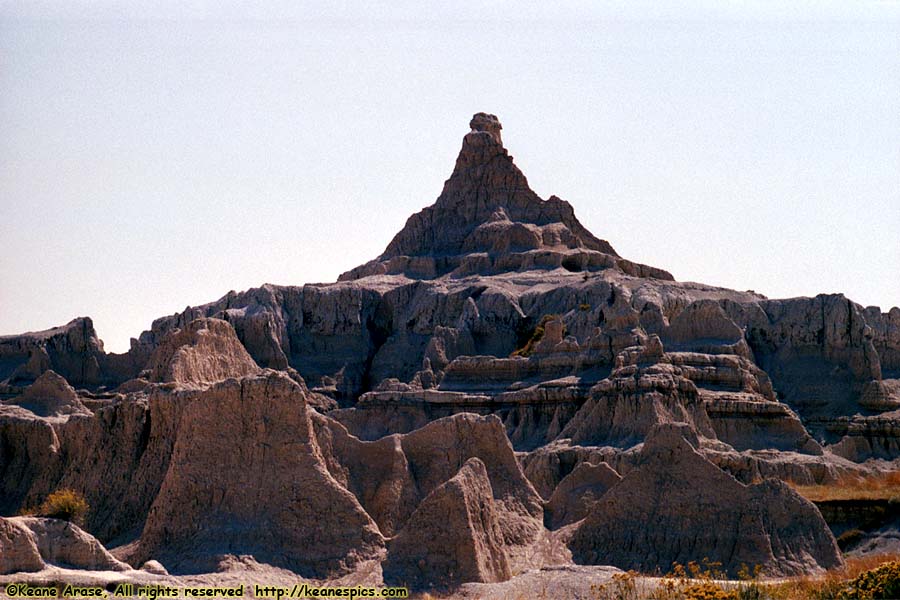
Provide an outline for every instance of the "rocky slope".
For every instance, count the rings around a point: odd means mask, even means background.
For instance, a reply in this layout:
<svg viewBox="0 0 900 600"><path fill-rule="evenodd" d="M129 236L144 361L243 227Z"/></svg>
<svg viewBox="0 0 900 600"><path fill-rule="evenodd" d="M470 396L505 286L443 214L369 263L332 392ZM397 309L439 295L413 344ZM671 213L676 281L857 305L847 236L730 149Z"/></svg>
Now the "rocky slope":
<svg viewBox="0 0 900 600"><path fill-rule="evenodd" d="M627 569L647 571L677 563L683 565L702 557L719 564L723 570L735 577L742 566L760 567L768 575L795 575L843 564L837 545L816 507L781 482L774 480L748 486L742 484L704 458L695 450L699 442L690 427L666 425L656 427L642 450L638 467L601 497L585 519L579 524L570 543L576 563L611 564Z"/></svg>
<svg viewBox="0 0 900 600"><path fill-rule="evenodd" d="M156 320L123 354L107 354L87 317L46 332L0 337L0 512L10 516L64 486L84 493L92 507L86 528L133 565L155 558L175 573L217 571L241 554L316 579L344 577L365 565L383 564L384 577L420 586L502 581L518 569L581 562L667 570L671 561L717 556L731 569L740 560L765 564L771 573L795 573L838 564L833 538L816 511L779 483L757 483L766 477L803 484L834 481L843 473L887 468L900 454L900 309L864 308L837 294L772 301L758 294L677 281L666 271L629 261L583 227L566 201L534 195L502 143L498 118L481 112L473 117L452 174L436 202L410 218L379 258L343 274L338 282L297 287L266 285ZM791 505L802 518L802 529L785 522L783 513L746 508L759 503ZM713 515L735 525L728 539L699 529ZM663 487L679 497L678 511L660 512L655 496ZM746 538L754 547L743 554L725 550ZM647 438L675 423L681 434ZM439 552L439 539L453 537L453 551ZM709 497L690 480L709 481ZM664 530L678 531L677 538L658 539ZM434 547L413 542L435 536Z"/></svg>
<svg viewBox="0 0 900 600"><path fill-rule="evenodd" d="M435 489L421 502L404 527L390 542L388 556L384 565L385 581L416 587L438 584L443 586L467 582L500 582L511 578L509 563L504 547L503 536L496 512L491 485L484 463L479 458L472 458L464 464L457 474Z"/></svg>

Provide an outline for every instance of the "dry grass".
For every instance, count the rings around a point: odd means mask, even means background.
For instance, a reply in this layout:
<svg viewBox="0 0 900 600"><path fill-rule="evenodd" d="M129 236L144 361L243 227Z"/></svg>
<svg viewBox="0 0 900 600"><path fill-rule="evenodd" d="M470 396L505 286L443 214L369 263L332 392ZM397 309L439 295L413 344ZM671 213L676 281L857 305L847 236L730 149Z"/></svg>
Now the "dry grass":
<svg viewBox="0 0 900 600"><path fill-rule="evenodd" d="M839 500L887 500L896 499L900 502L900 471L893 471L879 473L867 476L846 476L834 483L819 485L802 486L798 485L793 486L796 491L809 500L816 502Z"/></svg>
<svg viewBox="0 0 900 600"><path fill-rule="evenodd" d="M19 515L45 517L59 519L71 522L79 526L83 526L90 508L83 495L71 489L61 489L50 494L39 507L27 508L20 511Z"/></svg>
<svg viewBox="0 0 900 600"><path fill-rule="evenodd" d="M885 564L900 560L900 554L884 554L859 558L848 558L844 567L829 571L819 576L809 576L770 581L759 579L759 570L742 569L741 581L722 581L723 574L714 567L701 566L699 570L694 562L686 567L676 566L672 573L661 579L643 577L633 572L616 575L607 584L591 586L592 597L598 600L837 600L848 600L859 597L848 589L850 582L863 573L871 571Z"/></svg>
<svg viewBox="0 0 900 600"><path fill-rule="evenodd" d="M589 597L595 600L843 600L879 598L884 596L858 593L850 584L862 574L889 563L896 563L891 569L889 577L896 581L897 564L900 559L900 554L882 554L873 556L848 558L844 567L831 570L820 576L807 576L772 581L759 578L759 569L742 569L739 580L725 581L716 563L691 563L685 566L676 565L671 573L663 577L644 575L631 571L614 575L607 583L591 585ZM535 589L523 594L516 594L511 600L549 600L547 589ZM455 597L451 591L446 595L438 593L426 593L411 596L425 600L442 600Z"/></svg>
<svg viewBox="0 0 900 600"><path fill-rule="evenodd" d="M874 569L888 562L895 562L900 561L900 553L885 553L876 555L857 557L848 557L846 560L846 565L844 569L844 576L847 578L853 578L866 571Z"/></svg>
<svg viewBox="0 0 900 600"><path fill-rule="evenodd" d="M862 573L869 571L887 563L900 560L900 554L881 554L863 557L847 557L844 567L827 571L823 576L809 576L793 578L780 583L766 585L766 592L765 596L777 600L827 600L845 598L842 594L846 588L848 582Z"/></svg>

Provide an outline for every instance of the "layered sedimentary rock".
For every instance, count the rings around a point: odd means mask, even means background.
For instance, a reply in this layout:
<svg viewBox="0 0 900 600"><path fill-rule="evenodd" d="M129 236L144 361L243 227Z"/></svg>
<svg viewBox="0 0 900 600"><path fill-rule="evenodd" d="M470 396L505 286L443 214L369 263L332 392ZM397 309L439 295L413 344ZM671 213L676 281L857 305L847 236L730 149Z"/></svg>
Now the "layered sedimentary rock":
<svg viewBox="0 0 900 600"><path fill-rule="evenodd" d="M499 120L493 115L478 112L470 122L471 132L465 136L454 170L435 204L411 216L380 257L341 276L346 281L367 276L400 273L419 278L434 278L451 272L455 275L484 274L541 268L564 268L575 271L615 268L636 274L672 279L667 272L622 260L608 242L596 238L576 219L571 205L554 196L543 202L529 187L526 178L515 165L502 143Z"/></svg>
<svg viewBox="0 0 900 600"><path fill-rule="evenodd" d="M828 433L840 440L830 447L833 453L859 463L871 459L891 460L900 455L900 411L895 410L884 414L866 417L861 416L847 417L830 420L827 426Z"/></svg>
<svg viewBox="0 0 900 600"><path fill-rule="evenodd" d="M666 352L657 335L641 340L641 345L625 349L616 358L616 366L609 377L599 382L590 392L590 399L568 423L558 436L583 445L612 445L627 447L643 440L648 431L658 423L671 422L690 423L696 432L708 438L719 440L738 450L770 448L816 454L822 454L820 446L811 438L796 415L785 405L777 402L767 376L749 360L734 354L703 354L691 352Z"/></svg>
<svg viewBox="0 0 900 600"><path fill-rule="evenodd" d="M667 445L687 480L698 477L733 493L741 503L786 503L802 517L803 531L782 522L782 513L721 509L719 515L751 540L745 555L721 550L725 541L696 537L676 556L713 549L730 565L738 558L784 563L783 573L832 564L832 545L804 505L777 484L743 485L768 477L807 484L836 481L842 474L866 472L868 460L900 458L900 309L862 308L839 294L784 300L673 279L668 272L626 260L579 222L568 202L536 196L503 146L498 118L481 112L473 117L452 174L435 203L412 216L379 257L344 274L337 283L299 286L265 285L158 319L122 354L107 354L87 317L45 332L0 337L0 514L11 515L64 486L83 493L93 508L86 527L104 543L129 544L135 564L158 557L176 572L216 567L219 557L241 552L312 576L333 576L385 555L385 540L429 525L412 515L474 457L483 462L490 490L467 468L477 494L442 492L440 505L490 507L501 541L511 558L543 539L542 521L555 528L585 518L577 552L583 558L611 541L585 529L595 518L596 502L625 511L611 498L632 488L635 513L657 506L648 493ZM622 562L667 570L671 555L621 554ZM666 436L647 441L655 427L680 423L691 444ZM481 547L472 541L458 557L484 575ZM676 524L687 534L703 523L690 515ZM633 539L630 544L658 543L671 550L666 539ZM466 525L469 542L495 528L476 530Z"/></svg>
<svg viewBox="0 0 900 600"><path fill-rule="evenodd" d="M509 579L511 574L489 479L484 463L477 457L467 461L453 477L436 488L422 501L405 526L388 544L388 556L384 566L385 580L413 587L448 586L468 582L497 582Z"/></svg>
<svg viewBox="0 0 900 600"><path fill-rule="evenodd" d="M640 465L602 497L588 516L579 526L570 543L576 562L591 564L612 564L622 568L646 571L704 559L721 563L724 570L735 575L743 565L760 566L768 575L791 575L840 565L842 560L834 538L815 506L800 496L784 483L772 480L748 486L742 484L704 458L696 449L698 441L688 426L667 426L655 428L642 450Z"/></svg>

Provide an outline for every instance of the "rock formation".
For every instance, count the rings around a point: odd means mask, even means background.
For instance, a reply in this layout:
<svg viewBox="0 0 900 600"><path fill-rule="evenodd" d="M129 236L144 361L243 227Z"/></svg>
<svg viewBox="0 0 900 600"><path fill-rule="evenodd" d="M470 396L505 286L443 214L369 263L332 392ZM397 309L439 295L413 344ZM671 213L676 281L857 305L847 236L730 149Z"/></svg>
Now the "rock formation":
<svg viewBox="0 0 900 600"><path fill-rule="evenodd" d="M435 204L410 217L405 226L394 238L380 257L341 276L341 280L352 280L373 275L402 273L417 278L434 278L451 272L456 275L485 274L537 268L551 269L560 267L574 271L615 268L636 274L672 279L667 272L622 260L608 242L596 238L576 219L571 205L554 196L543 202L529 187L526 179L503 146L500 134L501 126L496 116L478 112L470 122L471 132L465 136L454 170Z"/></svg>
<svg viewBox="0 0 900 600"><path fill-rule="evenodd" d="M384 544L378 528L353 495L330 476L318 449L304 398L299 386L284 375L271 372L265 375L221 382L180 401L185 403L167 471L146 519L136 560L141 563L154 557L170 567L190 571L213 570L222 555L250 554L262 561L319 577L345 572L361 559L372 557Z"/></svg>
<svg viewBox="0 0 900 600"><path fill-rule="evenodd" d="M65 379L51 370L46 370L27 388L23 394L11 403L22 407L41 417L46 417L76 415L93 415L80 400L75 391Z"/></svg>
<svg viewBox="0 0 900 600"><path fill-rule="evenodd" d="M95 538L69 522L53 519L30 517L0 518L0 574L43 570L46 564L73 568L114 571L124 571L129 569L128 565L114 558Z"/></svg>
<svg viewBox="0 0 900 600"><path fill-rule="evenodd" d="M0 574L38 571L45 567L32 534L29 529L17 523L15 519L0 518Z"/></svg>
<svg viewBox="0 0 900 600"><path fill-rule="evenodd" d="M198 318L189 323L182 329L173 330L165 336L151 356L148 364L150 380L156 382L171 382L181 384L207 384L231 377L240 377L254 374L260 370L237 337L233 329L227 322L217 319Z"/></svg>
<svg viewBox="0 0 900 600"><path fill-rule="evenodd" d="M567 475L561 480L554 490L547 504L548 520L548 526L554 529L580 520L589 515L594 505L607 491L621 480L621 476L606 463L593 464L588 462L581 462Z"/></svg>
<svg viewBox="0 0 900 600"><path fill-rule="evenodd" d="M100 363L103 358L103 347L94 330L91 319L85 317L74 319L64 326L44 331L11 336L0 336L0 381L5 380L14 385L28 384L34 381L45 371L51 368L75 385L95 385L102 382Z"/></svg>
<svg viewBox="0 0 900 600"><path fill-rule="evenodd" d="M387 560L384 565L385 580L415 588L452 585L468 582L495 582L507 580L511 575L490 483L484 463L476 457L465 463L456 475L436 488L422 501L405 526L389 543Z"/></svg>
<svg viewBox="0 0 900 600"><path fill-rule="evenodd" d="M684 564L705 558L722 564L723 569L734 576L743 566L761 566L768 575L792 575L840 565L842 560L833 536L815 506L783 483L771 480L747 487L705 459L696 449L699 441L688 426L658 426L644 445L639 466L601 498L578 528L570 543L576 563L607 564L640 571L667 570L675 563Z"/></svg>
<svg viewBox="0 0 900 600"><path fill-rule="evenodd" d="M392 535L401 529L418 504L435 489L448 480L470 459L478 458L486 467L496 505L497 518L504 543L515 545L527 544L535 538L540 530L543 511L540 498L524 475L498 418L494 416L480 417L472 414L462 413L434 421L423 427L404 435L394 435L371 442L362 441L349 434L343 426L324 416L314 416L319 445L335 478L355 493L385 535Z"/></svg>
<svg viewBox="0 0 900 600"><path fill-rule="evenodd" d="M577 528L571 549L580 561L667 570L673 561L719 557L731 570L742 562L765 564L772 573L792 573L837 564L833 539L814 509L772 478L803 484L826 483L900 459L900 312L861 306L838 294L773 301L758 294L675 280L667 271L627 260L582 225L566 201L536 196L504 147L495 115L475 114L450 177L434 204L413 215L377 259L346 272L333 284L262 286L157 319L121 354L107 354L87 317L44 332L0 337L0 515L13 515L64 486L83 493L92 507L86 528L136 566L158 559L175 574L221 568L241 554L309 576L338 577L388 557L386 573L400 573L419 584L503 578L511 570L531 567L548 539ZM460 545L435 556L461 566L450 576L432 565L420 568L413 541L443 524L428 522L436 510L455 513ZM38 565L21 529L4 523L0 540L15 540L17 565ZM660 486L672 486L672 506L659 506ZM708 491L706 512L696 511L698 487ZM728 532L703 527L712 518L730 525ZM637 528L650 513L659 527Z"/></svg>

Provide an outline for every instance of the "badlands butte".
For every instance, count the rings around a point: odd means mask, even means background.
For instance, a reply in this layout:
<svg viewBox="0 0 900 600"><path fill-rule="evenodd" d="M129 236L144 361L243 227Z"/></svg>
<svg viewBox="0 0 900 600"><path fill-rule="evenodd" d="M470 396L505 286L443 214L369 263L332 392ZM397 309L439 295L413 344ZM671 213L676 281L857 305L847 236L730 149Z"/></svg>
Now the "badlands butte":
<svg viewBox="0 0 900 600"><path fill-rule="evenodd" d="M896 469L900 443L900 310L861 306L839 294L783 300L674 279L666 270L626 260L579 222L570 203L536 196L502 144L499 119L481 112L472 119L451 176L434 204L411 216L380 257L342 274L337 283L259 287L158 319L121 354L106 353L88 317L47 331L0 337L0 571L7 582L35 572L71 579L106 572L131 581L308 579L328 583L437 587L465 597L504 596L518 584L541 584L572 598L618 569L665 573L677 562L715 560L732 577L746 564L774 577L820 572L845 561L835 538L853 519L816 506L793 489ZM79 491L91 506L82 529L54 519L17 515L61 488ZM850 552L897 548L896 523L887 518L863 531Z"/></svg>

